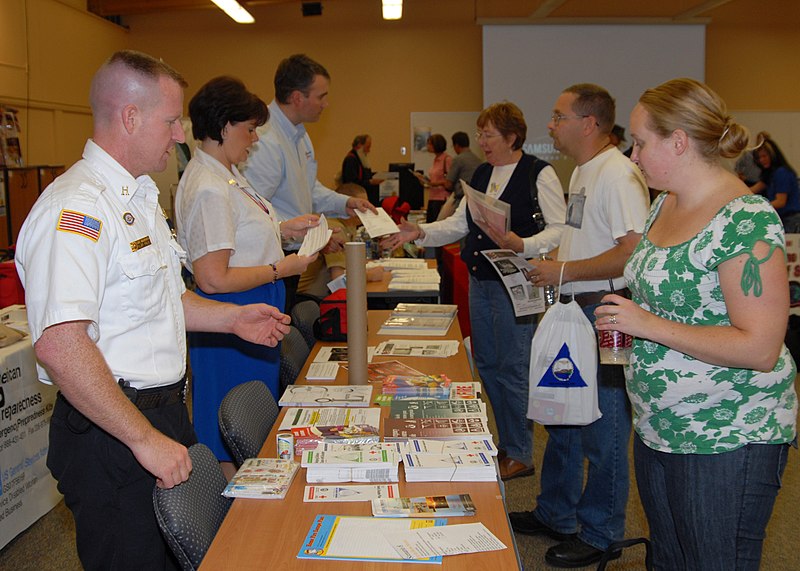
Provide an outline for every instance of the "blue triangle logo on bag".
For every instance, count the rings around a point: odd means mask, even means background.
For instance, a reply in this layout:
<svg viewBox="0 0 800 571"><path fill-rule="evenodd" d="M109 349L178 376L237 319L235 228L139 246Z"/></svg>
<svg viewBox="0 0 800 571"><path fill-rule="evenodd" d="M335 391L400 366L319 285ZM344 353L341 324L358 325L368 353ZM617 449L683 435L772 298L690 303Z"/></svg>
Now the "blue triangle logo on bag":
<svg viewBox="0 0 800 571"><path fill-rule="evenodd" d="M568 346L565 342L545 373L540 380L537 386L544 387L575 388L588 387L574 361L572 360Z"/></svg>

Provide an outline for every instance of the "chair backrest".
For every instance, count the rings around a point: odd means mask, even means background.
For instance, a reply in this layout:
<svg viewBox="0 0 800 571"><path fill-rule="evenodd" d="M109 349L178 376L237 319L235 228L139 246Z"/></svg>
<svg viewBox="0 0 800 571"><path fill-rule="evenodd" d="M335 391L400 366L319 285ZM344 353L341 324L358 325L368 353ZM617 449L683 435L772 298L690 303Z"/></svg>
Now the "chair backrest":
<svg viewBox="0 0 800 571"><path fill-rule="evenodd" d="M288 385L294 384L310 353L310 349L299 330L295 326L290 326L290 331L284 337L281 343L280 370L279 374L280 388L282 393Z"/></svg>
<svg viewBox="0 0 800 571"><path fill-rule="evenodd" d="M202 444L195 444L188 449L193 468L188 480L170 489L154 488L153 497L154 509L159 526L169 546L184 571L192 571L198 568L217 532L231 504L231 500L221 495L227 483L217 460L209 448Z"/></svg>
<svg viewBox="0 0 800 571"><path fill-rule="evenodd" d="M218 422L223 439L231 451L237 467L241 465L246 459L256 457L264 443L278 415L279 409L272 394L262 381L254 380L236 386L229 391L222 401L218 413Z"/></svg>
<svg viewBox="0 0 800 571"><path fill-rule="evenodd" d="M313 330L313 324L320 316L320 304L312 300L306 300L295 304L291 311L291 324L298 328L310 349L315 345L316 341Z"/></svg>

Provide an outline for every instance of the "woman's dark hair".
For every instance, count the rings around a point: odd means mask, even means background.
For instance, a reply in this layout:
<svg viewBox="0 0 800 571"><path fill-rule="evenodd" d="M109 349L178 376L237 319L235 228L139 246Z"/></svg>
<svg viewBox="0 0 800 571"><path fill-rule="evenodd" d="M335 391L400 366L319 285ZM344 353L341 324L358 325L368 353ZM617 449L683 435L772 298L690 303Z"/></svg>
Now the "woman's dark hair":
<svg viewBox="0 0 800 571"><path fill-rule="evenodd" d="M447 147L447 142L443 135L437 133L432 135L427 139L431 144L435 154L441 153L445 151Z"/></svg>
<svg viewBox="0 0 800 571"><path fill-rule="evenodd" d="M796 172L789 164L779 147L766 132L760 132L757 137L759 144L752 152L756 164L761 170L760 180L768 185L770 183L772 176L777 169L783 167L791 171L796 177ZM758 157L759 151L763 149L767 153L770 159L770 167L767 169L761 167Z"/></svg>
<svg viewBox="0 0 800 571"><path fill-rule="evenodd" d="M238 79L227 76L221 76L211 80L201 87L191 100L189 104L189 113L192 123L192 132L195 139L202 140L209 138L223 144L222 131L229 122L233 124L254 120L257 126L265 125L269 118L269 112L266 104L257 96L247 90L243 82Z"/></svg>

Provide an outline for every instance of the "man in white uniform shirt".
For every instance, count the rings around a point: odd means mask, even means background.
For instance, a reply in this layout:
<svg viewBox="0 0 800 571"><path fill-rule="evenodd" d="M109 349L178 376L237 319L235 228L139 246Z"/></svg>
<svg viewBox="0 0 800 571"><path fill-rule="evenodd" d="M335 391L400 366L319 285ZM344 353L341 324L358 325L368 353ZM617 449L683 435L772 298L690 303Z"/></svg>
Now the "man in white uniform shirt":
<svg viewBox="0 0 800 571"><path fill-rule="evenodd" d="M646 185L639 169L610 142L609 135L615 123L615 102L604 88L591 84L579 84L567 88L558 98L548 127L556 149L577 161L571 178L566 227L562 236L556 261L535 261L529 278L536 286L557 285L563 264L562 302L570 300L573 294L589 319L594 323L594 309L610 290L609 281L613 280L615 292L625 294L623 268L643 233L649 202ZM549 436L541 471L541 490L535 511L510 513L511 526L519 533L546 535L561 542L548 550L544 559L551 565L559 567L582 567L596 563L610 544L623 539L629 483L627 455L631 421L622 368L618 365L600 365L598 372L598 402L602 417L586 427L547 426ZM584 486L584 457L589 461L588 475ZM617 550L611 557L620 557Z"/></svg>
<svg viewBox="0 0 800 571"><path fill-rule="evenodd" d="M355 210L375 212L375 208L366 199L339 194L323 185L317 178L317 162L313 146L304 124L317 122L328 103L330 76L323 66L305 55L297 54L284 59L277 68L274 80L275 98L269 105L270 121L258 130L259 140L251 149L248 159L242 168L242 172L255 190L270 201L282 220L313 213L345 218L355 214ZM286 287L286 312L291 308L299 277L293 276L284 280ZM300 242L285 244L287 253L299 250Z"/></svg>
<svg viewBox="0 0 800 571"><path fill-rule="evenodd" d="M168 489L188 479L192 468L186 447L196 441L183 400L187 329L235 333L250 341L275 346L288 329L288 317L267 304L239 306L208 301L185 289L179 271L185 254L172 236L158 201L158 190L147 172L163 170L174 143L185 141L180 122L185 82L173 68L143 53L124 51L115 53L94 75L90 95L94 124L93 138L86 143L82 159L49 186L34 205L19 234L16 264L25 288L29 322L41 379L61 389L52 415L47 463L76 520L78 554L85 569L171 569L177 566L160 534L153 511L152 494L154 484Z"/></svg>

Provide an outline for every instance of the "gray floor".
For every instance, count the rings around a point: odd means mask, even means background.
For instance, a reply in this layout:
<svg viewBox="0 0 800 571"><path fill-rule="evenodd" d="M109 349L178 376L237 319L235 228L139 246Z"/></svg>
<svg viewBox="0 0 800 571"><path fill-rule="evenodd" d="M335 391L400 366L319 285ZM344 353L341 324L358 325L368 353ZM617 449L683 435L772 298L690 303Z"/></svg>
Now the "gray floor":
<svg viewBox="0 0 800 571"><path fill-rule="evenodd" d="M62 502L0 552L0 570L29 571L69 571L81 569L75 549L73 520L71 515ZM800 519L797 514L800 503L800 457L797 450L790 451L789 461L783 480L783 487L779 495L772 518L768 526L761 568L766 571L800 571L800 549L797 545L797 539L800 535ZM505 484L509 511L532 510L539 487L538 475L514 480ZM525 570L552 569L544 563L544 552L555 543L546 538L519 535L516 539ZM647 536L647 525L632 481L632 492L628 502L626 537ZM608 564L608 571L630 571L644 569L644 550L638 546L625 551L621 559ZM547 434L540 426L535 431L535 466L540 467Z"/></svg>

